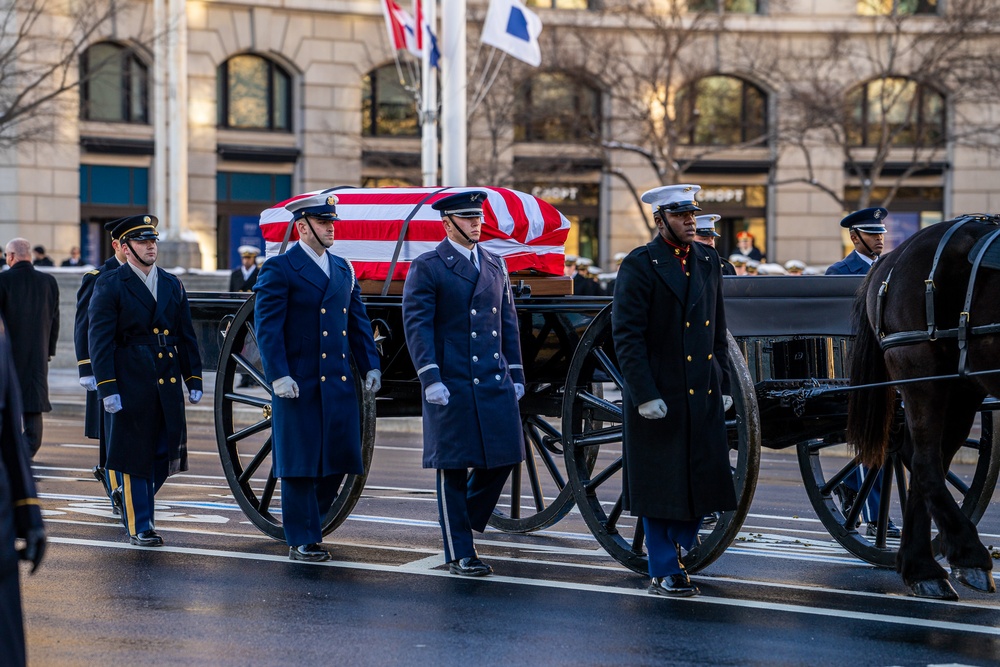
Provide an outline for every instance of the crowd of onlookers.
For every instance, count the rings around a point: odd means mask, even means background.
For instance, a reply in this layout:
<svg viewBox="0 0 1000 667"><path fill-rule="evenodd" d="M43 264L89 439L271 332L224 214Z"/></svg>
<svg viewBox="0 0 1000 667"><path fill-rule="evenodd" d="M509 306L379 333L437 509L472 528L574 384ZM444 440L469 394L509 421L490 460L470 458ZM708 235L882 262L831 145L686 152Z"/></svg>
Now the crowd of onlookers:
<svg viewBox="0 0 1000 667"><path fill-rule="evenodd" d="M32 266L52 267L55 266L53 259L49 257L43 245L35 245L32 249ZM82 267L87 264L82 258L79 246L73 246L70 250L70 256L65 259L60 263L59 267ZM7 266L6 257L0 257L0 270L7 270ZM0 247L5 247L1 243Z"/></svg>

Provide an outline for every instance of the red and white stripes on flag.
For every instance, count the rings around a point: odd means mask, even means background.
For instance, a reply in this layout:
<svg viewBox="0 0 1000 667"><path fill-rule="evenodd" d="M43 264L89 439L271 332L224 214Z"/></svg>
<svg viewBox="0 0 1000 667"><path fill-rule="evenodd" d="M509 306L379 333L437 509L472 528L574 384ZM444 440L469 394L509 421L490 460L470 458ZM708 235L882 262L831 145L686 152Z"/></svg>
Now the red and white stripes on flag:
<svg viewBox="0 0 1000 667"><path fill-rule="evenodd" d="M439 190L424 201L409 222L393 277L400 280L405 278L411 260L435 247L446 237L439 212L432 209L431 204L444 197L463 191L480 190L489 193L485 204L481 244L489 251L504 258L510 271L534 269L543 274L563 275L564 247L570 227L569 221L550 204L534 196L506 188L349 188L303 193L261 212L260 223L266 246L265 258L277 255L292 215L284 207L287 203L306 196L328 192L338 197L333 253L351 260L359 279L385 280L404 221L423 198ZM297 233L293 227L289 242L297 240Z"/></svg>
<svg viewBox="0 0 1000 667"><path fill-rule="evenodd" d="M418 33L414 19L393 0L382 0L382 8L386 24L389 41L394 50L407 50L415 56L420 57L421 53L419 46L421 39Z"/></svg>

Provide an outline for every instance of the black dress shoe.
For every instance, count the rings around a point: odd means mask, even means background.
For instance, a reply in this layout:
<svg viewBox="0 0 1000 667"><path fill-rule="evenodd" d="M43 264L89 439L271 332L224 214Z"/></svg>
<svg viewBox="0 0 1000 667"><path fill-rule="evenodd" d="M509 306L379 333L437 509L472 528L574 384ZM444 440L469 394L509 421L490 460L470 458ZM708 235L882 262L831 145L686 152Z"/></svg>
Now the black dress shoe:
<svg viewBox="0 0 1000 667"><path fill-rule="evenodd" d="M309 562L322 562L331 560L332 556L328 551L324 549L318 544L312 542L312 544L293 546L289 548L289 558L293 560Z"/></svg>
<svg viewBox="0 0 1000 667"><path fill-rule="evenodd" d="M886 537L897 539L901 537L901 530L890 518L888 521L888 526L886 532ZM877 537L878 526L877 522L868 522L866 532L868 537Z"/></svg>
<svg viewBox="0 0 1000 667"><path fill-rule="evenodd" d="M111 495L112 511L115 516L123 516L122 508L123 506L123 492L121 486L113 491Z"/></svg>
<svg viewBox="0 0 1000 667"><path fill-rule="evenodd" d="M136 535L129 537L130 543L133 545L148 547L162 546L164 542L161 536L160 536L153 530L147 530L141 532Z"/></svg>
<svg viewBox="0 0 1000 667"><path fill-rule="evenodd" d="M493 573L492 567L485 563L476 556L455 560L448 563L450 573L462 576L475 577L480 577L489 575Z"/></svg>
<svg viewBox="0 0 1000 667"><path fill-rule="evenodd" d="M653 577L648 590L650 594L674 597L689 597L697 595L700 593L699 589L692 583L686 573L667 575L666 577Z"/></svg>

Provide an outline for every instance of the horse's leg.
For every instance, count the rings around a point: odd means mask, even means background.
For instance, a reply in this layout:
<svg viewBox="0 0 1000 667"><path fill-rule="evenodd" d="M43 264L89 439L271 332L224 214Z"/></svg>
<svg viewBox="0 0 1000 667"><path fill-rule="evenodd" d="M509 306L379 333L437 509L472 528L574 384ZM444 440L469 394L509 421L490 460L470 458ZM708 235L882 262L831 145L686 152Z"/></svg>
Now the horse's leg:
<svg viewBox="0 0 1000 667"><path fill-rule="evenodd" d="M923 498L937 527L953 574L962 583L981 591L996 592L991 572L992 560L988 551L980 541L975 525L962 511L947 488L946 473L948 464L966 437L974 420L979 394L957 383L948 382L935 385L925 392L904 391L908 414L912 405L915 417L910 425L914 441L911 484Z"/></svg>

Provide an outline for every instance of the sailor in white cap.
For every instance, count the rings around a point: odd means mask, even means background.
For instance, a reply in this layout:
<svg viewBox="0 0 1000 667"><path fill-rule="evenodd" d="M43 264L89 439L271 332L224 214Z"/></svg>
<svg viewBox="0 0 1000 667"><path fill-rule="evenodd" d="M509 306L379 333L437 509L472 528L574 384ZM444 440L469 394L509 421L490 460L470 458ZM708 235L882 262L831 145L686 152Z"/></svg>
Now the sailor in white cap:
<svg viewBox="0 0 1000 667"><path fill-rule="evenodd" d="M238 252L241 258L241 266L233 270L231 274L229 288L229 292L251 292L256 283L259 272L256 260L260 253L260 248L250 245L242 245L238 247Z"/></svg>
<svg viewBox="0 0 1000 667"><path fill-rule="evenodd" d="M716 239L721 236L715 228L715 223L721 219L721 216L717 214L705 214L696 216L696 241L716 249ZM723 275L736 275L736 269L728 260L720 256L720 259Z"/></svg>
<svg viewBox="0 0 1000 667"><path fill-rule="evenodd" d="M735 267L735 275L740 276L747 275L746 266L749 259L747 256L739 253L735 253L729 256L728 261Z"/></svg>
<svg viewBox="0 0 1000 667"><path fill-rule="evenodd" d="M789 275L801 275L806 271L807 266L802 260L793 259L786 262L784 266Z"/></svg>

